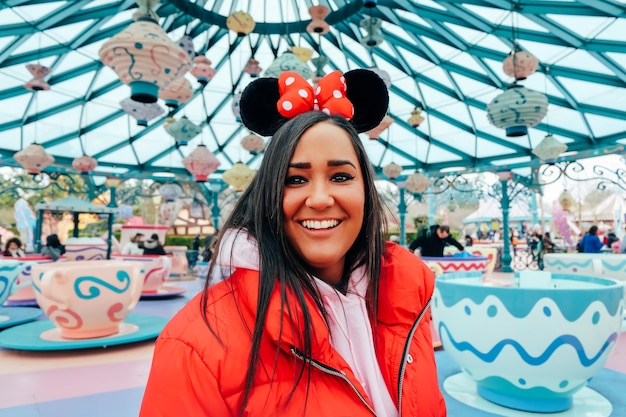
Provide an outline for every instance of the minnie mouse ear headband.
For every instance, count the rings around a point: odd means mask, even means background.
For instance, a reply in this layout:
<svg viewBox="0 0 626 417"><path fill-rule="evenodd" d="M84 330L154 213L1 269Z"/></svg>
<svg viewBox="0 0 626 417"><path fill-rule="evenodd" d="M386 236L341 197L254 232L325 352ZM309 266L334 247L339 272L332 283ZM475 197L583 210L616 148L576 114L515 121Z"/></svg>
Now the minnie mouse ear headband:
<svg viewBox="0 0 626 417"><path fill-rule="evenodd" d="M315 89L302 77L295 72L285 71L278 78L259 78L248 85L244 90L240 99L240 116L243 124L249 129L263 136L271 136L287 121L299 114L314 110L320 110L329 114L342 116L349 120L360 134L377 126L387 113L389 98L385 83L375 72L365 69L354 69L342 75L340 71L335 71L322 78Z"/></svg>

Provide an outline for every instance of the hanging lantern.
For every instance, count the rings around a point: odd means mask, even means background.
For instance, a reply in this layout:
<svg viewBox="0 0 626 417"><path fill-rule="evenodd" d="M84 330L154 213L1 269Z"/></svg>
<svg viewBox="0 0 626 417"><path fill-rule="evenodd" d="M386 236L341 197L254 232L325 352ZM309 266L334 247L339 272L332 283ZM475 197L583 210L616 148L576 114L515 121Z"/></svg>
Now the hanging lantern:
<svg viewBox="0 0 626 417"><path fill-rule="evenodd" d="M575 202L575 201L572 195L565 189L559 196L558 200L563 210L568 211L571 209Z"/></svg>
<svg viewBox="0 0 626 417"><path fill-rule="evenodd" d="M310 59L315 68L312 78L312 83L317 84L321 78L325 76L326 74L323 69L328 63L329 59L325 56L318 56L318 57Z"/></svg>
<svg viewBox="0 0 626 417"><path fill-rule="evenodd" d="M265 77L270 77L279 78L280 74L285 71L292 71L297 73L306 79L310 78L312 72L310 68L298 58L295 54L290 51L285 51L282 55L272 62L265 72Z"/></svg>
<svg viewBox="0 0 626 417"><path fill-rule="evenodd" d="M159 116L164 113L164 109L160 107L157 103L144 103L135 101L130 98L126 98L120 102L120 104L125 113L136 119L138 126L147 126L149 121Z"/></svg>
<svg viewBox="0 0 626 417"><path fill-rule="evenodd" d="M104 183L104 185L108 188L116 188L120 186L122 182L122 179L117 177L109 176L111 177L107 177Z"/></svg>
<svg viewBox="0 0 626 417"><path fill-rule="evenodd" d="M453 197L451 197L446 206L449 212L453 212L457 210L459 206L457 202L455 201Z"/></svg>
<svg viewBox="0 0 626 417"><path fill-rule="evenodd" d="M394 120L391 116L387 115L381 120L381 121L378 126L364 133L366 133L370 139L374 140L379 138L383 131L387 129L394 121Z"/></svg>
<svg viewBox="0 0 626 417"><path fill-rule="evenodd" d="M27 64L26 67L32 76L33 78L24 85L25 88L34 91L50 90L50 86L44 79L50 72L50 68L43 66L39 64Z"/></svg>
<svg viewBox="0 0 626 417"><path fill-rule="evenodd" d="M174 201L182 195L183 191L180 185L173 183L167 183L162 185L159 189L159 195L163 198L165 202L170 202Z"/></svg>
<svg viewBox="0 0 626 417"><path fill-rule="evenodd" d="M182 161L186 169L193 175L196 182L205 182L208 180L208 176L214 172L220 164L220 161L208 149L205 145L201 144L186 157Z"/></svg>
<svg viewBox="0 0 626 417"><path fill-rule="evenodd" d="M363 6L366 8L372 8L376 7L377 3L377 1L375 0L366 0L363 2Z"/></svg>
<svg viewBox="0 0 626 417"><path fill-rule="evenodd" d="M549 163L553 162L557 159L559 155L567 150L567 145L559 141L549 134L545 136L542 140L532 151L537 157Z"/></svg>
<svg viewBox="0 0 626 417"><path fill-rule="evenodd" d="M360 27L364 29L368 34L361 39L360 42L363 46L370 47L375 47L381 44L384 40L379 31L382 25L382 20L378 18L367 16L360 21Z"/></svg>
<svg viewBox="0 0 626 417"><path fill-rule="evenodd" d="M538 60L534 55L527 51L523 51L516 45L513 52L507 56L503 62L503 71L508 75L518 80L523 80L534 73L535 73L538 67Z"/></svg>
<svg viewBox="0 0 626 417"><path fill-rule="evenodd" d="M175 43L186 53L190 60L193 60L196 55L194 47L193 40L189 35L184 35Z"/></svg>
<svg viewBox="0 0 626 417"><path fill-rule="evenodd" d="M241 93L237 93L233 95L232 108L231 106L234 115L237 122L241 122L240 109L240 107Z"/></svg>
<svg viewBox="0 0 626 417"><path fill-rule="evenodd" d="M265 148L265 143L261 137L255 134L251 134L242 138L241 143L242 147L246 150L252 154L256 154L263 151Z"/></svg>
<svg viewBox="0 0 626 417"><path fill-rule="evenodd" d="M201 133L202 130L200 126L196 125L184 116L177 120L169 117L164 126L165 130L173 137L174 137L178 145L187 145L189 140L193 139L196 136Z"/></svg>
<svg viewBox="0 0 626 417"><path fill-rule="evenodd" d="M421 116L421 112L424 110L420 108L415 108L411 113L411 115L408 120L408 122L411 126L415 128L419 126L424 120L424 117Z"/></svg>
<svg viewBox="0 0 626 417"><path fill-rule="evenodd" d="M367 68L367 69L376 73L384 82L387 88L389 89L391 85L391 79L389 73L377 67L369 67L371 68Z"/></svg>
<svg viewBox="0 0 626 417"><path fill-rule="evenodd" d="M32 142L28 147L19 151L14 155L14 159L25 169L27 170L28 174L37 175L50 164L54 163L54 158L46 152L44 148L40 145Z"/></svg>
<svg viewBox="0 0 626 417"><path fill-rule="evenodd" d="M396 165L393 161L383 168L383 172L389 179L393 180L398 177L401 173L402 171L402 167L397 164Z"/></svg>
<svg viewBox="0 0 626 417"><path fill-rule="evenodd" d="M213 78L216 72L216 70L211 67L212 62L204 55L199 55L193 59L194 64L190 71L200 84L205 85L207 84L209 80Z"/></svg>
<svg viewBox="0 0 626 417"><path fill-rule="evenodd" d="M302 47L296 46L291 46L290 51L301 61L306 64L311 58L313 54L313 50L309 48Z"/></svg>
<svg viewBox="0 0 626 417"><path fill-rule="evenodd" d="M243 11L237 11L228 16L226 20L226 24L229 29L237 33L238 36L242 37L252 32L255 26L255 22L251 15Z"/></svg>
<svg viewBox="0 0 626 417"><path fill-rule="evenodd" d="M254 58L250 58L247 63L244 69L244 72L248 74L253 78L257 78L262 71L262 69L259 65L259 61Z"/></svg>
<svg viewBox="0 0 626 417"><path fill-rule="evenodd" d="M425 174L418 172L409 175L405 182L405 189L412 193L420 193L424 192L430 183L429 179Z"/></svg>
<svg viewBox="0 0 626 417"><path fill-rule="evenodd" d="M193 94L193 89L189 81L183 76L172 81L168 86L163 89L159 90L158 97L164 100L166 105L171 108L174 109L178 108L180 104L187 102Z"/></svg>
<svg viewBox="0 0 626 417"><path fill-rule="evenodd" d="M175 79L183 76L191 66L191 61L189 57L181 48L168 38L167 34L155 21L148 17L142 16L127 28L104 43L98 53L103 64L113 69L123 83L131 86L131 98L136 101L150 103L156 102L159 90L164 88ZM158 56L158 64L153 60Z"/></svg>
<svg viewBox="0 0 626 417"><path fill-rule="evenodd" d="M72 163L73 168L77 170L81 174L87 174L93 171L97 166L97 160L90 156L84 155L74 159Z"/></svg>
<svg viewBox="0 0 626 417"><path fill-rule="evenodd" d="M244 190L250 183L254 177L255 171L252 170L246 165L241 162L238 162L231 167L231 168L224 172L222 176L222 180L234 188L235 191L240 192Z"/></svg>
<svg viewBox="0 0 626 417"><path fill-rule="evenodd" d="M544 94L531 90L516 84L513 84L504 92L493 99L487 106L487 113L489 121L495 126L506 130L506 136L512 137L528 135L528 127L536 126L547 113L548 100Z"/></svg>
<svg viewBox="0 0 626 417"><path fill-rule="evenodd" d="M311 23L307 24L306 31L310 33L315 33L321 35L325 34L329 32L329 25L324 19L328 16L329 12L329 8L322 5L308 7L308 11L312 19Z"/></svg>

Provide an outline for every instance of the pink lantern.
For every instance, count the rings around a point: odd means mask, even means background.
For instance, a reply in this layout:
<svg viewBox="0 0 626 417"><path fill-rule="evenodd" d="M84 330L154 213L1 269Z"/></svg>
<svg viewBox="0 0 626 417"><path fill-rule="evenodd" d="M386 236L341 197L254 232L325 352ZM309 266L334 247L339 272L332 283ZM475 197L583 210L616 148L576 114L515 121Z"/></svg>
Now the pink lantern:
<svg viewBox="0 0 626 417"><path fill-rule="evenodd" d="M194 48L193 39L188 35L184 35L176 42L179 47L188 55L189 59L193 60L196 55L195 49Z"/></svg>
<svg viewBox="0 0 626 417"><path fill-rule="evenodd" d="M321 35L325 34L329 32L329 24L324 20L329 13L329 8L322 5L308 7L308 11L312 19L311 23L306 28L307 32L312 33L316 33Z"/></svg>
<svg viewBox="0 0 626 417"><path fill-rule="evenodd" d="M254 58L250 58L247 63L244 69L244 72L248 74L253 78L256 78L262 72L262 68L259 65L259 61Z"/></svg>
<svg viewBox="0 0 626 417"><path fill-rule="evenodd" d="M239 192L244 190L250 183L254 177L255 171L252 170L246 165L241 162L237 162L236 164L232 166L229 170L225 171L222 176L222 180L234 188L234 190Z"/></svg>
<svg viewBox="0 0 626 417"><path fill-rule="evenodd" d="M87 174L93 171L97 166L97 160L90 156L84 155L74 159L72 163L73 167L82 174Z"/></svg>
<svg viewBox="0 0 626 417"><path fill-rule="evenodd" d="M164 88L174 80L183 76L191 66L191 61L189 57L180 47L170 40L165 31L153 19L143 16L127 28L104 43L99 51L99 55L103 64L113 69L124 84L131 85L131 98L136 101L150 103L157 102L158 90Z"/></svg>
<svg viewBox="0 0 626 417"><path fill-rule="evenodd" d="M536 71L538 67L538 60L534 55L529 52L520 50L516 48L515 52L508 55L503 62L503 71L508 75L518 80L523 80Z"/></svg>
<svg viewBox="0 0 626 417"><path fill-rule="evenodd" d="M159 90L158 97L164 100L166 105L171 108L176 108L190 99L193 93L193 89L190 82L183 76L172 81L166 88Z"/></svg>
<svg viewBox="0 0 626 417"><path fill-rule="evenodd" d="M402 167L397 164L393 162L391 162L383 168L383 172L388 178L392 180L396 178L400 175L402 171Z"/></svg>
<svg viewBox="0 0 626 417"><path fill-rule="evenodd" d="M41 171L54 162L54 158L46 152L42 146L38 144L32 143L29 146L22 150L17 152L14 156L14 158L29 174L34 175L41 173Z"/></svg>
<svg viewBox="0 0 626 417"><path fill-rule="evenodd" d="M216 70L211 67L212 62L204 55L200 55L194 58L194 65L190 71L193 76L197 79L200 84L205 85L207 84L209 80L213 78L216 72Z"/></svg>
<svg viewBox="0 0 626 417"><path fill-rule="evenodd" d="M216 170L220 164L220 161L208 149L205 145L201 144L186 157L182 161L186 169L193 175L196 182L205 182L208 180L208 176Z"/></svg>
<svg viewBox="0 0 626 417"><path fill-rule="evenodd" d="M36 91L49 90L50 88L49 84L43 80L50 72L50 68L37 64L27 64L26 67L33 77L33 78L24 85L24 87L30 90Z"/></svg>
<svg viewBox="0 0 626 417"><path fill-rule="evenodd" d="M257 154L258 152L262 152L265 148L265 143L261 137L255 134L251 134L242 138L241 143L242 147L249 152L253 154Z"/></svg>
<svg viewBox="0 0 626 417"><path fill-rule="evenodd" d="M386 115L379 124L379 125L372 129L366 132L366 133L370 139L374 140L379 138L383 131L387 129L394 121L394 120L391 116L387 115Z"/></svg>

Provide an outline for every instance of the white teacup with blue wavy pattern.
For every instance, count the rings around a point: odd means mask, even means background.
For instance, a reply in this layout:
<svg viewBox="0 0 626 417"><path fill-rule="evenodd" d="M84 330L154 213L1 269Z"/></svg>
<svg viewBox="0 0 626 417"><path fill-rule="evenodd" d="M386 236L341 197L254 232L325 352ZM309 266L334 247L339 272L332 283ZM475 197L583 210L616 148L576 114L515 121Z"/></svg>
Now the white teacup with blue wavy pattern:
<svg viewBox="0 0 626 417"><path fill-rule="evenodd" d="M82 339L108 336L119 332L119 325L135 306L140 298L143 284L142 265L137 262L103 260L99 261L79 261L34 265L32 279L36 300L43 311L61 331L61 337L71 339Z"/></svg>
<svg viewBox="0 0 626 417"><path fill-rule="evenodd" d="M0 306L2 306L9 296L20 288L26 285L30 285L30 282L20 285L16 283L18 278L26 268L30 268L35 263L31 262L22 262L18 260L0 259Z"/></svg>
<svg viewBox="0 0 626 417"><path fill-rule="evenodd" d="M479 395L488 400L506 407L533 412L561 412L571 407L574 395L603 367L616 342L621 328L624 305L624 287L618 282L607 278L565 274L552 274L550 288L532 288L484 286L480 274L470 273L451 273L437 277L432 306L434 323L444 348L461 368L476 382Z"/></svg>

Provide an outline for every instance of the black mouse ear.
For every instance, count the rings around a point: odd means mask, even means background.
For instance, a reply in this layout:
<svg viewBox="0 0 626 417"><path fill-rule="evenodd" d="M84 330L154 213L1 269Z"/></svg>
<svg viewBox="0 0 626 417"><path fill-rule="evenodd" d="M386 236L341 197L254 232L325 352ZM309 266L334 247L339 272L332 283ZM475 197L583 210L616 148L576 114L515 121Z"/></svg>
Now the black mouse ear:
<svg viewBox="0 0 626 417"><path fill-rule="evenodd" d="M346 96L354 106L354 116L351 121L354 126L359 133L365 132L372 129L378 125L387 113L389 102L389 97L387 88L381 77L373 71L366 69L356 69L346 72L344 75L347 87Z"/></svg>
<svg viewBox="0 0 626 417"><path fill-rule="evenodd" d="M240 115L242 123L250 130L263 136L272 136L288 119L282 116L277 109L277 103L280 97L278 82L278 78L259 78L249 84L242 93L240 100Z"/></svg>

